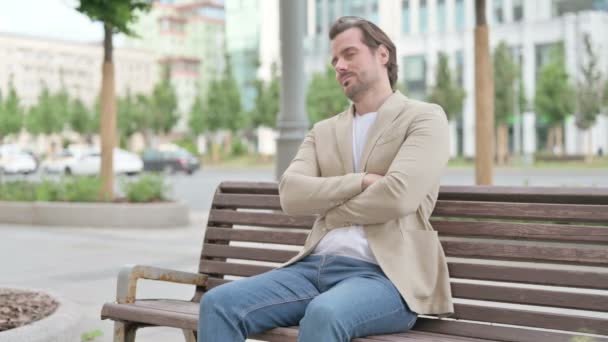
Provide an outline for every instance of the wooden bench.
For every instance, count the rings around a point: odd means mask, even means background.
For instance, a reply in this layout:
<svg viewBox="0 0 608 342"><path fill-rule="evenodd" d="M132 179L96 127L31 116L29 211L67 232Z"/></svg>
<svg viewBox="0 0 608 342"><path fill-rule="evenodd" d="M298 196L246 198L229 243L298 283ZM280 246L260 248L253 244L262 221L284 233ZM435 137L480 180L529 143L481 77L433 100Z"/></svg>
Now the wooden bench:
<svg viewBox="0 0 608 342"><path fill-rule="evenodd" d="M443 186L433 216L433 226L438 232L448 260L456 311L455 315L446 319L420 316L413 330L406 333L359 338L354 341L528 341L574 342L608 341L608 189L580 188L576 189L508 187ZM187 340L193 341L197 327L199 301L207 290L237 278L252 276L269 270L292 257L303 244L315 217L292 217L281 212L276 183L224 182L217 188L210 212L197 274L139 266L125 267L119 275L117 302L103 305L102 318L116 320L115 341L131 341L137 328L151 326L165 326L183 329ZM135 299L136 281L142 278L197 285L192 300ZM269 341L297 341L297 327L274 329L251 338Z"/></svg>

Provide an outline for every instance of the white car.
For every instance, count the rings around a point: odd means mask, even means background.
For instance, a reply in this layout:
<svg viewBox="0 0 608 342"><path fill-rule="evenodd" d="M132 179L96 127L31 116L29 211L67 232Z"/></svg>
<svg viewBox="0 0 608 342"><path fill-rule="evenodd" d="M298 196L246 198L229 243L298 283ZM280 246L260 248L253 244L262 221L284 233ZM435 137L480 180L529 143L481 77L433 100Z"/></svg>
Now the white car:
<svg viewBox="0 0 608 342"><path fill-rule="evenodd" d="M43 164L42 169L47 172L53 173L59 173L79 175L96 175L100 173L101 159L101 153L96 149L75 150L65 150L54 157L49 159ZM141 159L137 154L127 151L121 149L115 148L113 152L113 167L114 173L132 175L140 173L143 169L143 163Z"/></svg>
<svg viewBox="0 0 608 342"><path fill-rule="evenodd" d="M16 173L27 174L32 173L36 171L37 165L36 161L32 155L22 150L17 145L4 145L0 147L0 172L11 174L18 174Z"/></svg>

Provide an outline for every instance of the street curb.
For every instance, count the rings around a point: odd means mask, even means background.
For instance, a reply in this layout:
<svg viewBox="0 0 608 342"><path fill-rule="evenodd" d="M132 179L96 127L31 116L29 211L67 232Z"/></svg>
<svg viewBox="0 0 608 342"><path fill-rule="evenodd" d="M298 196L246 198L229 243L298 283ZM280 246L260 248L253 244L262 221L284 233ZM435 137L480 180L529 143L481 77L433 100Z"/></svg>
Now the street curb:
<svg viewBox="0 0 608 342"><path fill-rule="evenodd" d="M189 208L185 203L179 202L147 203L92 203L70 202L5 202L0 202L0 223L51 226L94 227L107 227L130 228L134 227L151 228L159 228L185 226L189 224Z"/></svg>
<svg viewBox="0 0 608 342"><path fill-rule="evenodd" d="M59 305L55 312L49 316L42 319L20 327L0 332L0 342L80 342L81 340L83 314L75 303L55 294L43 290L15 287L11 286L10 289L33 291L42 292L50 296L57 301Z"/></svg>

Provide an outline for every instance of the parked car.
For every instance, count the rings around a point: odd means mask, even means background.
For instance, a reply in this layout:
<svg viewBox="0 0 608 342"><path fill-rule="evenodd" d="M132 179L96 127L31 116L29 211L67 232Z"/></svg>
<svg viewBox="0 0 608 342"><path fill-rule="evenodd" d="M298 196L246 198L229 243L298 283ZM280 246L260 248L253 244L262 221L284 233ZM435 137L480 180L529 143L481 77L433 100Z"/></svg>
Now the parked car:
<svg viewBox="0 0 608 342"><path fill-rule="evenodd" d="M70 174L79 175L94 175L99 174L101 163L101 155L99 149L67 149L46 160L43 164L42 168L45 172ZM141 159L137 154L121 149L115 148L113 152L113 165L114 173L121 174L134 175L140 173L143 169L143 163Z"/></svg>
<svg viewBox="0 0 608 342"><path fill-rule="evenodd" d="M159 148L155 149L148 149L143 152L144 171L155 171L169 173L180 171L191 174L200 168L200 160L183 148L176 148L166 149Z"/></svg>
<svg viewBox="0 0 608 342"><path fill-rule="evenodd" d="M24 151L19 146L12 144L0 146L0 172L11 174L29 174L35 172L37 169L37 163L35 158L32 153Z"/></svg>

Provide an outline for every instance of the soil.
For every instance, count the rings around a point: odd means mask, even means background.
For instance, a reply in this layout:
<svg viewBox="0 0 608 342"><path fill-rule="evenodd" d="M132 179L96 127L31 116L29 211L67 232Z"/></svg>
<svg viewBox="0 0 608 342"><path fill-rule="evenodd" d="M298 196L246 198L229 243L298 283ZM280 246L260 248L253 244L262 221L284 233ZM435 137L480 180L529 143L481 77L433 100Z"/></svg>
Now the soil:
<svg viewBox="0 0 608 342"><path fill-rule="evenodd" d="M0 288L0 332L22 326L46 317L53 313L58 308L58 303L51 297L41 292L28 291L12 289L6 289Z"/></svg>

